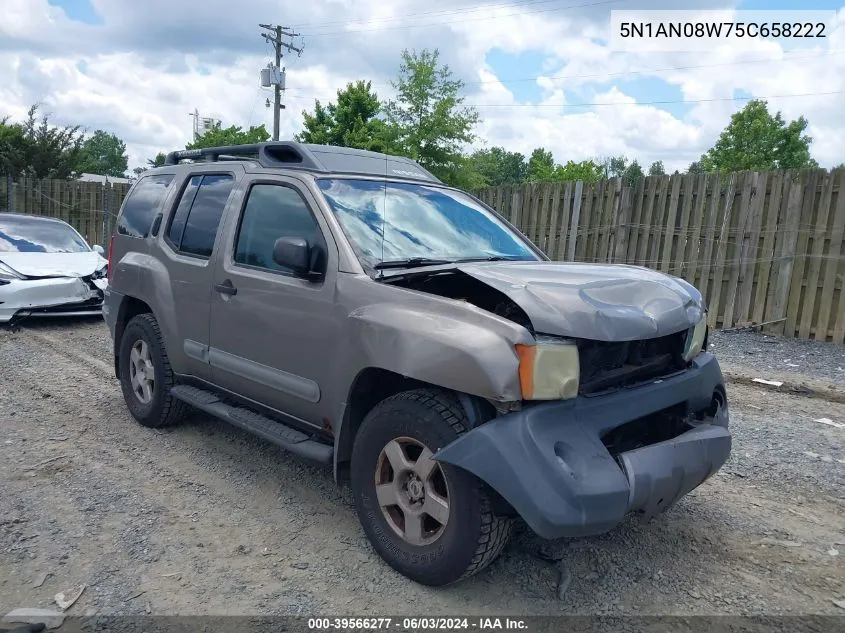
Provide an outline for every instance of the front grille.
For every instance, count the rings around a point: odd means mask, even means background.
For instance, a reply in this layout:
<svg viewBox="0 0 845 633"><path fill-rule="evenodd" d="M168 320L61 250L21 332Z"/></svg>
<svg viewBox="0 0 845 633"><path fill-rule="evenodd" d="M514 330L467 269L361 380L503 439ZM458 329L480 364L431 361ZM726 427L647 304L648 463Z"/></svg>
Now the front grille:
<svg viewBox="0 0 845 633"><path fill-rule="evenodd" d="M621 342L608 342L588 340L578 340L580 363L580 379L579 394L589 395L636 384L667 375L684 368L683 353L686 341L687 330L670 335L651 339Z"/></svg>

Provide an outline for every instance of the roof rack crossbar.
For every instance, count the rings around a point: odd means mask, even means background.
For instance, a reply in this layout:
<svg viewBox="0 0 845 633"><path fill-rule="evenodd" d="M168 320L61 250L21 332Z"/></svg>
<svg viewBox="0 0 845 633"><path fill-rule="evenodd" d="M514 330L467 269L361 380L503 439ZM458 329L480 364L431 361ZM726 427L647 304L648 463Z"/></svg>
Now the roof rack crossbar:
<svg viewBox="0 0 845 633"><path fill-rule="evenodd" d="M390 156L376 152L287 141L271 141L261 143L204 148L191 150L173 151L167 154L164 165L168 166L177 165L184 160L215 162L222 160L257 161L262 167L269 168L281 167L326 173L338 172L388 176L388 166L391 174L400 177L440 182L436 177L414 161L406 157L398 156ZM343 163L339 164L338 159L340 155L344 156Z"/></svg>

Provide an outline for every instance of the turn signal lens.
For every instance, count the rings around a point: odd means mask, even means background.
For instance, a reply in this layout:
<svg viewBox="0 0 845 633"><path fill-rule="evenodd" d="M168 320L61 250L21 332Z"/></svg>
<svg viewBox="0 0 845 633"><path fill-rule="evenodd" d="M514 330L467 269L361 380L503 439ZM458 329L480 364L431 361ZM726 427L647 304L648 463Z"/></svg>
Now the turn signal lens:
<svg viewBox="0 0 845 633"><path fill-rule="evenodd" d="M576 397L578 393L580 370L578 349L574 342L564 340L549 342L542 341L534 345L515 345L519 361L519 377L523 400L558 400Z"/></svg>

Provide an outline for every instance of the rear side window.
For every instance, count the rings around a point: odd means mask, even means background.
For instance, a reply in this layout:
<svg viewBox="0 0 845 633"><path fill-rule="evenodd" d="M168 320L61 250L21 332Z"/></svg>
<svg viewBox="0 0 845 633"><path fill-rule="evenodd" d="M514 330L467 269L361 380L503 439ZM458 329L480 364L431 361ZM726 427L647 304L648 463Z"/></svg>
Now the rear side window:
<svg viewBox="0 0 845 633"><path fill-rule="evenodd" d="M210 257L221 219L235 179L229 174L207 174L192 176L186 185L170 224L167 235L168 240L175 249L184 253L201 257Z"/></svg>
<svg viewBox="0 0 845 633"><path fill-rule="evenodd" d="M173 176L163 174L144 177L138 182L126 200L117 223L117 233L123 235L139 238L144 238L148 236L153 219L166 195Z"/></svg>
<svg viewBox="0 0 845 633"><path fill-rule="evenodd" d="M298 192L289 187L277 185L257 184L251 189L244 209L238 234L234 259L236 263L285 272L292 272L278 265L273 258L273 250L276 240L282 237L303 237L312 245L322 244L322 235L316 221L305 202Z"/></svg>

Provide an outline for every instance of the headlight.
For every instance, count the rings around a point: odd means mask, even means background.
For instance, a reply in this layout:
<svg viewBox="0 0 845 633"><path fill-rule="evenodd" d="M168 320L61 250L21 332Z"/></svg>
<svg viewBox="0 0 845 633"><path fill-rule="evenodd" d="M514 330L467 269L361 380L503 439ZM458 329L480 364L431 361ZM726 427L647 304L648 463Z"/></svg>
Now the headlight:
<svg viewBox="0 0 845 633"><path fill-rule="evenodd" d="M0 262L0 280L8 281L15 280L19 280L24 278L8 266Z"/></svg>
<svg viewBox="0 0 845 633"><path fill-rule="evenodd" d="M707 318L705 313L699 322L691 330L688 335L683 357L686 362L690 361L703 351L703 349L707 334Z"/></svg>
<svg viewBox="0 0 845 633"><path fill-rule="evenodd" d="M519 360L519 377L523 400L555 400L572 398L578 395L580 369L578 348L573 341L538 337L536 345L515 345Z"/></svg>

